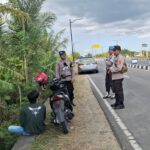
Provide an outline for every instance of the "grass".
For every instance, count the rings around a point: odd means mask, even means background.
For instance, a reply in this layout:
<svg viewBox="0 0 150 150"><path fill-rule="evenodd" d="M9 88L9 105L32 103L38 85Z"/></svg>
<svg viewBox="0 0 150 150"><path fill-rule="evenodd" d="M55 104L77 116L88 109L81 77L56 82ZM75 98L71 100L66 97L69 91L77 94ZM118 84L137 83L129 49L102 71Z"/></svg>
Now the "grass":
<svg viewBox="0 0 150 150"><path fill-rule="evenodd" d="M63 145L63 148L67 146L68 140L64 140L65 136L64 136L60 127L61 126L55 126L51 123L50 122L50 112L48 112L47 117L46 123L48 124L46 129L41 135L37 136L35 141L32 145L32 146L31 150L60 150L62 147Z"/></svg>

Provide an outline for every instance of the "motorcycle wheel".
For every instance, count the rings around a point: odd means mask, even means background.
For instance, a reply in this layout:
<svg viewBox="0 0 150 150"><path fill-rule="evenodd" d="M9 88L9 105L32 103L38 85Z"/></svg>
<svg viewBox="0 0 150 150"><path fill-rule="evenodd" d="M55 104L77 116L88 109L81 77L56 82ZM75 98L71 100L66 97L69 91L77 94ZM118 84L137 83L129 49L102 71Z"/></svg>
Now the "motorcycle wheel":
<svg viewBox="0 0 150 150"><path fill-rule="evenodd" d="M69 129L67 121L62 122L61 124L63 131L64 134L68 134L69 133Z"/></svg>
<svg viewBox="0 0 150 150"><path fill-rule="evenodd" d="M72 120L74 116L74 113L71 113L68 117L69 120Z"/></svg>
<svg viewBox="0 0 150 150"><path fill-rule="evenodd" d="M65 104L67 108L69 108L72 112L73 110L73 108L70 102L66 102L66 104Z"/></svg>

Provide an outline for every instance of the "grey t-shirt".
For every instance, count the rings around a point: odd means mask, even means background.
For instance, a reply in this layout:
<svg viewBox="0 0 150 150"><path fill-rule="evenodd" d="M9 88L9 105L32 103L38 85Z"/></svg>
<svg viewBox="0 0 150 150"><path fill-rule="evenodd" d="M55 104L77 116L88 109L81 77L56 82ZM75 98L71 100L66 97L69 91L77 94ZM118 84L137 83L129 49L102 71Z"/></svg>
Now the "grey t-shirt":
<svg viewBox="0 0 150 150"><path fill-rule="evenodd" d="M44 105L36 104L30 104L26 106L21 110L20 117L20 121L21 125L27 133L32 134L30 135L39 134L45 129L45 125L46 127L44 120L45 122L46 116L46 107Z"/></svg>

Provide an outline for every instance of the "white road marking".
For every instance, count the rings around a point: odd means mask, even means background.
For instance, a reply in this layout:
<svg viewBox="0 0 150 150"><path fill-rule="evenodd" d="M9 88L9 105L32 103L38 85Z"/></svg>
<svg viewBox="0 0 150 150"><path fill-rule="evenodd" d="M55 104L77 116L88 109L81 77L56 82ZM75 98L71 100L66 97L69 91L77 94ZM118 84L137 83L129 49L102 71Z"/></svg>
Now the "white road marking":
<svg viewBox="0 0 150 150"><path fill-rule="evenodd" d="M98 93L102 99L104 103L108 109L111 113L114 118L119 126L121 128L128 139L129 142L134 150L143 150L137 142L135 138L127 128L126 126L116 112L112 108L108 102L103 99L103 95L102 93L98 88L89 75L88 78L92 85L93 85L95 89Z"/></svg>
<svg viewBox="0 0 150 150"><path fill-rule="evenodd" d="M150 66L146 67L148 66L140 65L136 65L128 64L128 67L134 69L138 69L144 71L150 71ZM142 68L143 68L143 69L142 70ZM146 68L147 68L147 69L146 70Z"/></svg>
<svg viewBox="0 0 150 150"><path fill-rule="evenodd" d="M131 79L129 78L131 77L125 74L122 76L127 79Z"/></svg>

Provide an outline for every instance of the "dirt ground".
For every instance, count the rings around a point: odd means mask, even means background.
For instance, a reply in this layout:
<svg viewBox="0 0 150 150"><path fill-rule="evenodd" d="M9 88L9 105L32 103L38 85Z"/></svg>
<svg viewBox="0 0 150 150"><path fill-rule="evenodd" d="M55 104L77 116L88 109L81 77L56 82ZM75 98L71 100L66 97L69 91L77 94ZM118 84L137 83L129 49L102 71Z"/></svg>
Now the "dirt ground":
<svg viewBox="0 0 150 150"><path fill-rule="evenodd" d="M57 129L55 128L55 132L52 128L52 125L49 126L47 130L44 134L37 137L36 141L33 145L33 150L65 150L120 150L120 148L104 115L100 107L91 90L90 85L90 84L86 75L82 75L80 76L76 76L76 79L74 84L75 88L75 99L74 101L76 105L76 107L74 107L75 116L73 120L71 121L70 126L70 133L67 135L63 135L60 131L56 131Z"/></svg>

